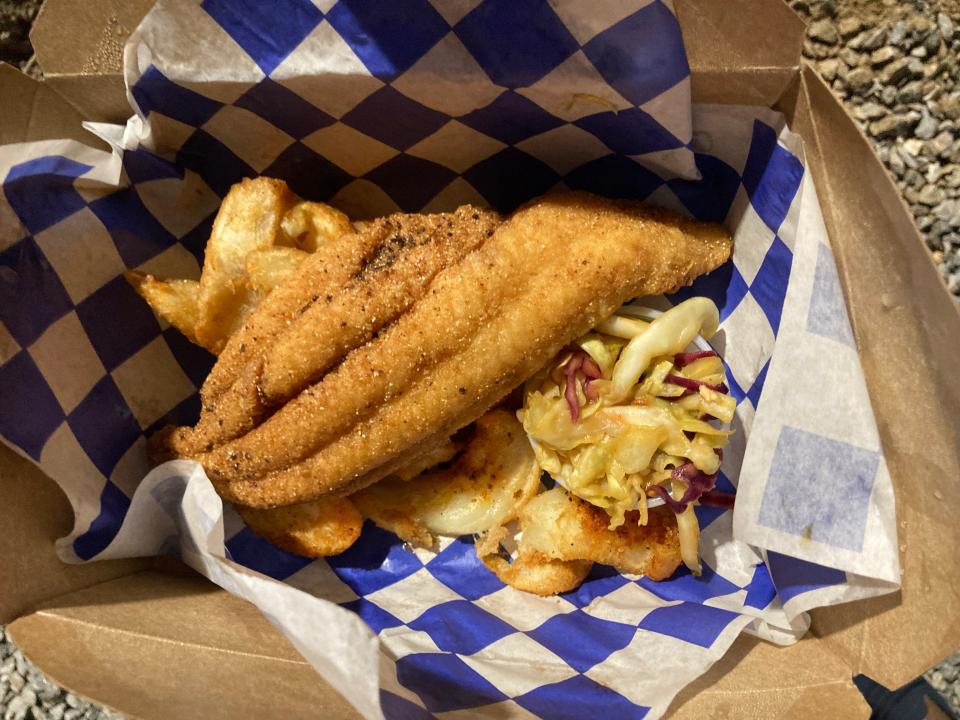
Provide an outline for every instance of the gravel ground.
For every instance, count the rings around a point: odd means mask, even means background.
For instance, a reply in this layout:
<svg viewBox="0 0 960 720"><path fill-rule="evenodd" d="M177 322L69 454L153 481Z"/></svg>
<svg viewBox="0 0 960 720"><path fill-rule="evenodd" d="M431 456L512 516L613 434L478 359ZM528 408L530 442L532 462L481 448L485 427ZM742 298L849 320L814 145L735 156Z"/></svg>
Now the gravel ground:
<svg viewBox="0 0 960 720"><path fill-rule="evenodd" d="M868 135L905 197L949 290L960 300L960 101L960 0L792 0L791 5L810 22L803 52L842 99Z"/></svg>
<svg viewBox="0 0 960 720"><path fill-rule="evenodd" d="M898 0L792 0L790 4L810 23L804 53L847 104L856 119L861 123L904 194L950 291L960 299L960 61L960 0L902 2ZM50 682L28 662L0 628L0 710L3 720L119 720L120 716L85 702ZM27 35L40 0L0 0L0 58L35 76L40 76ZM960 651L924 675L947 700L960 718Z"/></svg>
<svg viewBox="0 0 960 720"><path fill-rule="evenodd" d="M86 702L60 688L49 680L30 663L7 637L0 625L0 708L4 720L123 720L121 716Z"/></svg>

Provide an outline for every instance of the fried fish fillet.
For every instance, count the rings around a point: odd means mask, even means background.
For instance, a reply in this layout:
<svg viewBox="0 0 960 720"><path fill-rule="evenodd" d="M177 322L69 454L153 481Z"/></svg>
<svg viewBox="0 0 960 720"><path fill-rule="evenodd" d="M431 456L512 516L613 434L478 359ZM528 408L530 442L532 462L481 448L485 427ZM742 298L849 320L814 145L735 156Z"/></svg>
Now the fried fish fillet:
<svg viewBox="0 0 960 720"><path fill-rule="evenodd" d="M269 408L283 402L341 360L352 349L365 343L419 299L438 272L459 260L491 236L500 219L498 213L465 206L452 213L430 215L398 214L367 223L358 234L347 234L318 248L302 262L291 282L279 284L228 343L201 391L203 406L200 420L195 428L180 428L161 439L169 445L168 451L157 453L190 458L250 431Z"/></svg>
<svg viewBox="0 0 960 720"><path fill-rule="evenodd" d="M524 533L519 545L524 552L537 553L552 560L579 561L587 560L613 566L620 572L645 575L654 580L661 580L671 576L681 562L678 526L673 511L666 507L650 509L647 525L638 525L636 511L627 514L627 521L613 530L609 529L610 517L606 511L572 495L559 486L532 499L521 511L521 527Z"/></svg>
<svg viewBox="0 0 960 720"><path fill-rule="evenodd" d="M244 345L258 343L259 363L286 369L276 375L284 402L252 414L256 420L236 418L219 407L227 395L209 403L209 426L234 424L227 441L213 432L206 446L213 448L196 456L225 499L252 507L272 507L311 500L332 493L342 496L381 479L470 423L540 368L563 347L633 297L673 291L728 260L732 241L720 226L694 222L671 212L628 201L609 201L583 192L545 196L524 206L462 258L435 273L422 293L387 320L377 319L377 330L359 335L350 327L331 337L342 357L333 365L327 360L328 348L310 346L310 325L295 323L305 293L295 289L304 282L300 277L279 286L240 332ZM221 388L246 382L263 403L261 364L236 362L229 370L214 371ZM318 311L313 321L335 326L346 321L348 309L338 304L332 320ZM356 269L337 287L325 291L335 298L344 292ZM265 325L261 316L271 317L269 333L247 329ZM381 292L378 279L370 281L371 298ZM278 349L311 357L277 357Z"/></svg>
<svg viewBox="0 0 960 720"><path fill-rule="evenodd" d="M500 543L508 534L505 527L493 528L476 542L478 556L503 582L517 589L544 595L563 592L579 585L589 572L594 562L610 565L620 572L646 575L653 580L662 580L671 576L681 563L678 527L673 514L668 508L656 508L650 512L646 526L637 525L636 513L628 514L628 521L614 530L609 529L610 516L604 510L574 496L558 486L533 498L520 510L519 527L521 533L515 558L511 561L500 554Z"/></svg>

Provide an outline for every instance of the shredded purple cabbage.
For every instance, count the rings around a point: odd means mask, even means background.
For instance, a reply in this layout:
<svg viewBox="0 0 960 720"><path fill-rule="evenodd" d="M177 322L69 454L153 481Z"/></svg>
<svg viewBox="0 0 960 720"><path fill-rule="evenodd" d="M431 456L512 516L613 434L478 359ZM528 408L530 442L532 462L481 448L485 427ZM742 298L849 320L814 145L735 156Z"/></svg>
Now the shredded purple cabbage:
<svg viewBox="0 0 960 720"><path fill-rule="evenodd" d="M700 359L708 357L716 357L717 353L713 351L696 351L698 352L680 353L674 356L674 363L679 369Z"/></svg>
<svg viewBox="0 0 960 720"><path fill-rule="evenodd" d="M684 483L688 486L682 497L678 500L673 497L666 487L657 484L650 486L654 493L659 497L678 514L685 511L689 503L698 501L702 504L717 507L732 507L734 495L714 490L716 479L716 474L708 475L697 469L691 461L674 469L672 475L673 479Z"/></svg>
<svg viewBox="0 0 960 720"><path fill-rule="evenodd" d="M665 381L669 383L677 385L684 388L692 393L697 392L702 385L710 389L723 394L727 394L729 390L725 383L716 384L685 377L671 373L666 376Z"/></svg>
<svg viewBox="0 0 960 720"><path fill-rule="evenodd" d="M590 385L590 381L602 377L602 371L598 364L584 350L577 350L572 353L570 357L561 368L566 379L564 395L573 421L578 422L580 415L580 405L576 391L577 375L578 371L583 374L582 386L584 393L588 400L594 402L599 399L598 390Z"/></svg>
<svg viewBox="0 0 960 720"><path fill-rule="evenodd" d="M713 490L704 494L699 498L699 503L704 506L716 507L726 509L733 509L735 501L735 494L717 490Z"/></svg>

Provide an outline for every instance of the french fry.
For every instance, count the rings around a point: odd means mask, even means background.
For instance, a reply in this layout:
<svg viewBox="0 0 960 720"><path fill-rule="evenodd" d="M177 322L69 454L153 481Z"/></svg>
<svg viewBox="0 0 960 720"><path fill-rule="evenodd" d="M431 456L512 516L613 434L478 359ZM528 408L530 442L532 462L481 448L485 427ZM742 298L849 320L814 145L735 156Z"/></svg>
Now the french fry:
<svg viewBox="0 0 960 720"><path fill-rule="evenodd" d="M297 200L284 181L262 178L246 179L232 187L223 202L215 220L211 236L207 244L199 288L198 305L199 315L196 327L196 338L201 345L219 353L232 333L238 329L253 306L256 299L246 277L246 257L251 251L276 246L280 237L280 224L284 214Z"/></svg>
<svg viewBox="0 0 960 720"><path fill-rule="evenodd" d="M540 469L521 425L513 414L505 410L492 410L477 420L475 433L460 456L448 467L430 470L413 479L387 478L350 496L364 516L409 542L429 547L434 544L434 535L454 535L478 533L509 522L536 493L539 487Z"/></svg>
<svg viewBox="0 0 960 720"><path fill-rule="evenodd" d="M198 307L199 285L198 281L181 279L165 280L158 279L151 275L136 271L127 271L124 276L137 292L148 304L156 314L171 324L193 343L200 344L196 334L196 326L198 315ZM203 345L212 352L217 352L214 348Z"/></svg>
<svg viewBox="0 0 960 720"><path fill-rule="evenodd" d="M354 228L349 219L344 213L326 204L309 201L301 201L289 209L284 215L281 225L286 242L308 253L315 252L320 245L343 234L353 232Z"/></svg>
<svg viewBox="0 0 960 720"><path fill-rule="evenodd" d="M245 265L245 270L250 286L260 301L295 271L302 261L308 257L309 253L292 247L272 247L252 251L246 256Z"/></svg>
<svg viewBox="0 0 960 720"><path fill-rule="evenodd" d="M287 551L307 557L324 557L339 554L351 546L361 534L363 519L348 498L323 498L315 501L270 509L258 509L235 506L245 524L257 535Z"/></svg>

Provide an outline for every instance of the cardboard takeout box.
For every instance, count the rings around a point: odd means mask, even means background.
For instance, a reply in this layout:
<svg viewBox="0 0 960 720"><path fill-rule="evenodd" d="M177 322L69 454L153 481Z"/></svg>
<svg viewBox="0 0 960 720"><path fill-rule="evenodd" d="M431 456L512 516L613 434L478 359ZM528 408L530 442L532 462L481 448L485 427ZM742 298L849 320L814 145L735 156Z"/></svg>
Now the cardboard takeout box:
<svg viewBox="0 0 960 720"><path fill-rule="evenodd" d="M742 635L723 659L676 698L672 710L674 717L807 717L814 709L828 717L868 717L870 710L851 681L860 672L893 689L960 647L960 587L955 550L960 534L952 509L960 504L960 388L951 377L960 345L960 314L946 292L892 181L842 106L810 68L799 65L803 25L781 0L675 0L691 65L694 101L763 105L784 112L792 129L803 137L841 275L855 333L896 492L903 585L899 594L813 611L812 633L798 644L783 649ZM72 690L134 716L223 718L277 716L354 717L355 713L254 608L169 560L118 561L66 567L55 557L52 542L69 531L72 511L59 489L29 463L0 446L0 620L36 665ZM47 82L38 84L7 66L0 67L0 143L67 137L98 142L80 128L80 120L123 122L129 113L121 75L123 41L152 3L148 0L47 0L32 35Z"/></svg>

